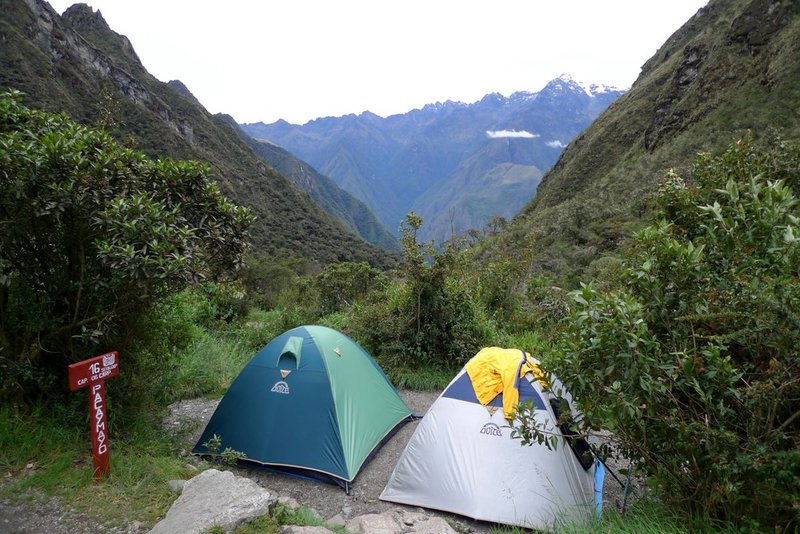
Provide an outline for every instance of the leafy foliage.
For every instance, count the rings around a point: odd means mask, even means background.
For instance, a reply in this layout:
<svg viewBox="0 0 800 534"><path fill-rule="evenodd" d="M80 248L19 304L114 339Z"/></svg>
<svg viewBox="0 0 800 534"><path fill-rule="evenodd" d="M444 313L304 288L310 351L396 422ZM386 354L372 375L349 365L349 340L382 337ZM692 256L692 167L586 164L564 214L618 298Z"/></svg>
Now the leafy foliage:
<svg viewBox="0 0 800 534"><path fill-rule="evenodd" d="M634 252L626 267L627 288L603 293L586 284L572 294L573 308L568 334L562 341L562 356L551 363L553 369L570 387L586 414L585 426L608 424L619 440L621 450L637 460L642 469L657 482L664 500L700 515L733 521L742 526L768 525L790 529L800 526L800 342L800 254L798 194L800 190L800 146L782 141L769 148L752 147L744 140L717 157L705 153L698 158L690 185L671 172L660 188L661 220L636 234Z"/></svg>
<svg viewBox="0 0 800 534"><path fill-rule="evenodd" d="M401 283L387 288L382 298L373 299L354 311L353 335L372 352L380 356L382 362L391 367L411 367L456 368L473 355L489 336L490 327L472 297L467 278L462 275L460 263L464 257L452 243L442 251L437 251L432 242L419 243L416 238L423 219L411 212L401 227L401 242L404 252L403 279Z"/></svg>
<svg viewBox="0 0 800 534"><path fill-rule="evenodd" d="M126 146L134 147L153 158L163 157L206 162L225 196L238 205L248 207L256 217L249 228L253 253L274 258L299 257L325 264L342 261L366 261L372 266L388 268L396 264L396 256L366 243L314 203L311 198L257 156L226 117L211 114L178 82L165 84L147 73L127 39L111 30L100 14L85 4L75 4L60 17L46 2L21 2L2 0L0 10L6 15L0 19L0 88L15 88L24 91L24 101L28 106L55 112L64 112L79 123L107 125L111 135Z"/></svg>
<svg viewBox="0 0 800 534"><path fill-rule="evenodd" d="M246 304L251 307L265 310L269 310L282 304L282 295L290 288L297 284L298 280L301 276L309 274L311 267L309 261L302 258L293 257L285 258L270 258L260 255L246 256L244 267L239 272L238 279L241 283L245 291Z"/></svg>
<svg viewBox="0 0 800 534"><path fill-rule="evenodd" d="M371 292L379 291L388 281L387 276L381 271L371 267L365 263L345 263L327 265L324 270L314 277L310 289L318 300L321 314L326 315L348 309L356 302L364 301Z"/></svg>
<svg viewBox="0 0 800 534"><path fill-rule="evenodd" d="M222 276L237 266L247 245L247 229L253 218L248 210L231 204L209 178L209 168L203 164L165 159L153 160L136 151L118 145L106 133L74 123L68 117L28 109L20 104L19 93L0 94L0 344L2 361L9 371L9 381L3 387L18 386L25 377L47 380L64 372L64 365L89 356L92 351L108 347L135 318L163 297L202 280ZM33 376L37 368L43 368L41 376Z"/></svg>
<svg viewBox="0 0 800 534"><path fill-rule="evenodd" d="M792 140L800 137L800 120L796 111L800 103L800 11L796 3L775 3L771 9L751 0L713 0L676 31L647 62L629 92L614 103L569 145L551 171L544 176L534 199L513 219L508 231L496 236L488 246L490 255L501 255L535 236L538 245L533 263L554 276L561 287L576 289L581 279L588 279L587 270L596 259L619 250L633 232L642 228L651 215L658 181L666 169L675 165L680 173L688 173L697 152L723 152L729 143L751 130L767 137L776 133Z"/></svg>
<svg viewBox="0 0 800 534"><path fill-rule="evenodd" d="M221 448L222 441L221 437L215 434L206 442L202 445L207 448L208 454L214 462L229 467L235 466L238 461L247 457L243 452L227 447L223 451Z"/></svg>

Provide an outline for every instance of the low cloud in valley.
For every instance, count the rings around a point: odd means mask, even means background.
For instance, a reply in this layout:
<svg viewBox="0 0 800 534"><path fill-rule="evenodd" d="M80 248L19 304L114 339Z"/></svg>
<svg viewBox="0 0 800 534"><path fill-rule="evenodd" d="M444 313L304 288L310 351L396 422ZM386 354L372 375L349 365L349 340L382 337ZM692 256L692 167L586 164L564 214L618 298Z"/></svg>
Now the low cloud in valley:
<svg viewBox="0 0 800 534"><path fill-rule="evenodd" d="M523 130L519 131L515 130L498 130L494 131L486 131L488 137L493 138L536 138L540 137L539 134L534 134L530 132Z"/></svg>

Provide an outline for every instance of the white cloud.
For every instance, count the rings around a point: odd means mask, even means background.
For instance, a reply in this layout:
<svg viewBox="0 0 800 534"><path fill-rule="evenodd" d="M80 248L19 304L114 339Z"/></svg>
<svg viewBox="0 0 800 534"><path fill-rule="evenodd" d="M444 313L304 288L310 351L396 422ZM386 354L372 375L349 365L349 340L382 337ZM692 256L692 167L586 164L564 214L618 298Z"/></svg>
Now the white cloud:
<svg viewBox="0 0 800 534"><path fill-rule="evenodd" d="M491 138L536 138L540 137L539 134L534 134L524 130L520 131L514 130L498 130L496 131L486 131L487 135Z"/></svg>
<svg viewBox="0 0 800 534"><path fill-rule="evenodd" d="M557 140L552 140L554 141L549 141L545 143L548 147L555 148L565 148L566 144L565 146L561 141Z"/></svg>

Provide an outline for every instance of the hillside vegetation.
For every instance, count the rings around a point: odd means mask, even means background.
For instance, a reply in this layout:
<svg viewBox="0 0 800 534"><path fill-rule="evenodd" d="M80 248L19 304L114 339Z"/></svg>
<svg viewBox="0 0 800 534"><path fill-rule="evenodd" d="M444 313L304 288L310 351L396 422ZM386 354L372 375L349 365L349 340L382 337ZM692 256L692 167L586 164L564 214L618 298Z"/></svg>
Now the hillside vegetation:
<svg viewBox="0 0 800 534"><path fill-rule="evenodd" d="M334 261L364 261L377 266L389 266L396 260L383 250L367 244L342 223L325 212L293 184L258 157L224 118L211 115L191 96L155 79L143 67L129 41L111 30L101 16L84 4L76 4L60 16L41 0L30 2L2 0L0 4L0 87L23 91L26 104L51 111L65 112L77 121L102 125L118 139L135 146L152 157L170 156L179 159L190 159L208 163L225 194L238 203L252 209L256 217L251 232L254 252L260 255L304 257L322 264Z"/></svg>
<svg viewBox="0 0 800 534"><path fill-rule="evenodd" d="M584 418L579 422L585 432L604 427L615 433L617 444L646 473L662 498L674 507L751 528L770 525L788 531L800 527L800 286L796 283L800 270L800 144L783 142L764 147L742 142L719 154L701 154L688 181L672 173L660 187L657 196L658 220L633 236L633 250L622 271L619 285L611 292L586 284L570 295L568 320L563 323L564 334L556 344L550 367L580 400Z"/></svg>
<svg viewBox="0 0 800 534"><path fill-rule="evenodd" d="M328 213L338 218L364 240L386 250L399 251L400 246L393 234L386 230L367 205L342 189L331 179L321 174L312 167L285 150L266 141L254 139L242 131L242 137L255 153L279 172L294 182L298 187L307 192L316 203ZM232 124L241 131L238 125Z"/></svg>
<svg viewBox="0 0 800 534"><path fill-rule="evenodd" d="M534 199L515 217L508 231L498 235L488 254L501 255L531 241L537 242L532 272L548 272L564 284L575 286L584 273L590 276L608 264L607 260L591 265L604 255L614 252L651 213L655 188L670 168L687 177L697 152L717 151L748 135L766 139L778 134L791 140L800 136L800 15L800 3L763 0L712 0L672 36L644 66L632 89L611 105L598 119L569 145L552 170L545 175Z"/></svg>

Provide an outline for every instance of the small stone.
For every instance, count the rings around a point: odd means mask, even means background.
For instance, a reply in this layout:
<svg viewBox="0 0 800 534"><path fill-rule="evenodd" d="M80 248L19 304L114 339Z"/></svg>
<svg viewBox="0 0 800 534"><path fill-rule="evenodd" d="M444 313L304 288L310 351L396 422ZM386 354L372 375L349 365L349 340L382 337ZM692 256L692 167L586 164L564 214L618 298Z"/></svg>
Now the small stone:
<svg viewBox="0 0 800 534"><path fill-rule="evenodd" d="M337 514L326 521L326 523L332 526L345 526L346 522L344 518L343 518L341 514Z"/></svg>
<svg viewBox="0 0 800 534"><path fill-rule="evenodd" d="M26 469L33 469L34 465L33 463L30 463L26 464Z"/></svg>
<svg viewBox="0 0 800 534"><path fill-rule="evenodd" d="M292 510L297 510L301 505L293 498L286 496L280 496L277 503L283 505Z"/></svg>
<svg viewBox="0 0 800 534"><path fill-rule="evenodd" d="M178 493L182 492L186 482L185 480L170 480L166 482L172 491Z"/></svg>
<svg viewBox="0 0 800 534"><path fill-rule="evenodd" d="M322 521L323 519L320 513L316 510L314 508L308 507L307 510L309 515L314 519L319 520L317 521Z"/></svg>

